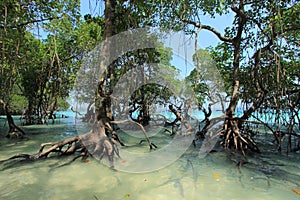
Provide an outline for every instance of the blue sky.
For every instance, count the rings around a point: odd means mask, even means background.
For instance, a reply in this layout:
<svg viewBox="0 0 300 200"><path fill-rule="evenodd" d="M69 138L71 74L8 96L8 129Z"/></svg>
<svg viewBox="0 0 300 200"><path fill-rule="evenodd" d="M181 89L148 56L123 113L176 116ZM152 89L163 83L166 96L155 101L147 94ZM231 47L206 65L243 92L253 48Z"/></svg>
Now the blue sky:
<svg viewBox="0 0 300 200"><path fill-rule="evenodd" d="M178 46L175 54L178 54L173 57L171 64L181 70L181 75L185 77L185 76L189 75L190 71L193 69L191 57L194 51L194 41L191 41L192 44L186 46L180 50L177 49L182 48ZM202 23L213 27L222 33L224 33L225 28L231 24L233 19L233 15L226 15L222 16L217 16L213 19L207 16L203 16L201 19ZM104 6L101 0L101 5L98 0L81 0L81 13L83 17L86 14L91 14L92 16L96 16L104 12ZM202 30L199 34L197 46L200 48L205 48L211 46L215 46L218 44L219 40L214 34L206 30ZM170 46L175 50L174 44ZM176 41L176 46L179 43ZM174 42L174 37L173 40Z"/></svg>
<svg viewBox="0 0 300 200"><path fill-rule="evenodd" d="M170 41L164 41L165 46L173 48L173 59L170 63L181 71L180 76L182 78L188 76L190 72L194 67L192 64L191 58L194 52L195 48L193 39L187 42L186 38L190 38L190 36L182 36L183 33L179 33L172 36ZM232 15L228 15L224 16L217 16L213 19L212 19L204 15L201 19L202 23L213 27L222 33L224 32L224 29L232 23L233 17ZM93 16L102 15L104 11L104 5L99 3L104 1L96 0L81 0L81 15L90 14ZM197 47L200 48L205 48L209 46L215 46L218 44L219 40L215 35L208 31L202 30L199 34L198 42ZM97 1L98 5L95 5ZM219 109L218 107L215 108Z"/></svg>
<svg viewBox="0 0 300 200"><path fill-rule="evenodd" d="M215 28L221 32L222 33L225 28L230 25L233 19L233 15L226 15L222 16L217 16L213 19L212 19L207 16L203 16L201 19L203 24L207 24ZM98 15L104 12L104 5L100 5L99 0L81 0L81 14L84 16L86 14ZM213 34L208 31L204 30L202 30L199 35L198 42L199 47L204 48L210 46L215 46L217 45L219 41L217 37Z"/></svg>

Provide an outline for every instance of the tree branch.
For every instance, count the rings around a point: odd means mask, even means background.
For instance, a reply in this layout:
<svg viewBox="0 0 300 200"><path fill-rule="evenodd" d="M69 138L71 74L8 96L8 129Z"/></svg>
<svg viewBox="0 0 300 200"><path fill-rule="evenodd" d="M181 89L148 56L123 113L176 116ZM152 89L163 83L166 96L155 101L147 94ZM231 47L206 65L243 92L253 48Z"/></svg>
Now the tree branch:
<svg viewBox="0 0 300 200"><path fill-rule="evenodd" d="M50 21L54 19L58 19L60 18L55 18L51 17L49 18L45 18L29 21L18 24L4 26L0 26L0 29L9 28L17 28L25 26L29 24L37 23L46 21Z"/></svg>
<svg viewBox="0 0 300 200"><path fill-rule="evenodd" d="M227 37L222 35L219 31L212 27L208 25L199 24L193 21L184 19L181 19L181 21L188 24L193 25L193 26L198 28L207 30L215 34L221 41L226 42L232 43L233 42L233 38Z"/></svg>

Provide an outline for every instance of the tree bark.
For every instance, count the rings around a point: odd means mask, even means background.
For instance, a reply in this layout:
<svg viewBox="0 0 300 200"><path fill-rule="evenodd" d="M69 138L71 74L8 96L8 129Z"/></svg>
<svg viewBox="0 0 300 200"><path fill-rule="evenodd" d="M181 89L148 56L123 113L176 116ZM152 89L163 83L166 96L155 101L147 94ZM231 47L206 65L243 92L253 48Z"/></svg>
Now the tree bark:
<svg viewBox="0 0 300 200"><path fill-rule="evenodd" d="M110 53L112 49L109 42L106 42L103 48L101 53L105 54L105 60L100 60L100 69L106 71L102 74L98 74L101 76L98 85L98 89L96 92L96 120L102 120L104 123L108 121L112 121L113 117L111 109L111 99L110 95L112 94L114 79L115 78L114 73L114 67L113 63L105 62L110 60ZM104 31L103 40L105 40L110 37L114 35L114 30L115 12L116 0L105 0L105 9L104 13L105 17L105 27ZM105 63L109 63L109 66L105 66ZM106 91L108 87L109 91Z"/></svg>
<svg viewBox="0 0 300 200"><path fill-rule="evenodd" d="M76 160L76 159L80 157L91 156L101 160L105 156L109 159L110 167L114 168L114 157L115 153L119 155L117 146L116 146L114 141L106 136L105 131L105 124L96 123L91 131L82 135L69 138L59 142L50 142L41 144L39 152L35 154L19 154L12 157L6 160L2 161L3 162L12 160L16 160L23 161L21 160L33 161L37 160L51 157L56 156L65 156L77 153L80 154L74 158L72 162Z"/></svg>
<svg viewBox="0 0 300 200"><path fill-rule="evenodd" d="M16 125L15 125L14 121L7 104L2 100L0 100L0 105L2 105L2 106L5 110L9 127L9 130L7 135L6 136L6 137L11 139L15 138L20 139L24 137L25 133L25 132Z"/></svg>
<svg viewBox="0 0 300 200"><path fill-rule="evenodd" d="M239 79L240 74L239 70L240 64L240 57L242 53L241 47L244 28L247 21L247 17L246 17L244 8L245 2L240 0L239 5L234 4L237 2L233 2L231 9L237 14L238 25L236 34L233 40L232 39L232 44L234 48L233 63L233 89L229 105L226 111L226 117L224 126L223 139L222 143L225 148L233 148L241 151L245 157L245 150L249 149L256 152L260 152L256 144L248 133L243 133L240 129L240 119L235 117L235 110L239 99L238 94L239 96L239 89L240 83Z"/></svg>

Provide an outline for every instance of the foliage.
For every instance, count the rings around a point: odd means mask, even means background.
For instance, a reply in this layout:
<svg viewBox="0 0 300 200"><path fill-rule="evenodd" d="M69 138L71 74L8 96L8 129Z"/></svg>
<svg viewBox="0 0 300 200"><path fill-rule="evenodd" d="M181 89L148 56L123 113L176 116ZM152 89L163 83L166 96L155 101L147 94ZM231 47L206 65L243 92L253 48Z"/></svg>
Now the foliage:
<svg viewBox="0 0 300 200"><path fill-rule="evenodd" d="M65 101L67 100L60 97L58 100L57 106L58 110L63 110L64 111L70 108L71 105L67 102L69 101Z"/></svg>
<svg viewBox="0 0 300 200"><path fill-rule="evenodd" d="M199 106L203 106L204 103L208 101L212 103L219 102L223 92L224 92L224 80L218 70L218 66L217 65L221 62L216 62L212 57L210 51L206 50L199 49L193 56L194 65L196 66L186 78L186 79L191 85L193 89L198 102Z"/></svg>
<svg viewBox="0 0 300 200"><path fill-rule="evenodd" d="M171 52L169 48L165 48L158 42L158 48L140 49L126 53L115 60L113 64L115 69L114 73L115 81L112 85L113 90L117 89L118 100L114 102L116 111L117 112L121 113L121 110L129 109L130 113L137 112L140 114L140 119L146 118L150 119L150 107L154 108L158 105L167 104L177 91L179 82L177 79L178 72L175 67L171 66L170 63L172 56ZM129 99L128 107L124 109L124 106ZM173 87L173 91L169 89Z"/></svg>
<svg viewBox="0 0 300 200"><path fill-rule="evenodd" d="M232 96L234 81L239 81L239 96L243 102L247 102L247 107L260 99L258 96L263 93L265 97L263 108L267 110L274 109L275 105L282 105L279 110L288 108L283 106L283 102L290 102L291 98L287 101L286 91L293 91L298 90L297 82L299 81L295 73L298 69L299 65L299 58L298 54L299 50L299 19L296 17L299 13L299 4L289 1L269 1L262 5L259 1L250 2L240 1L182 1L178 0L171 3L167 6L165 0L161 6L161 20L157 23L162 26L183 28L188 33L195 33L197 29L209 31L220 39L221 43L215 47L208 48L209 53L215 62L225 84L225 89L228 95ZM235 16L231 26L223 30L217 30L206 24L202 24L201 18L204 14L213 17L216 15L223 15L231 12ZM199 84L196 90L201 94L205 92L204 85ZM196 74L195 69L188 79L192 81ZM274 96L279 98L274 102Z"/></svg>
<svg viewBox="0 0 300 200"><path fill-rule="evenodd" d="M21 112L19 111L25 110L23 109L27 107L27 99L23 96L15 94L12 97L10 105L10 109L14 112L18 112L16 113L21 114Z"/></svg>
<svg viewBox="0 0 300 200"><path fill-rule="evenodd" d="M291 124L291 131L299 120L299 86L299 21L300 5L291 0L270 0L263 4L259 1L229 0L202 1L188 0L175 0L170 2L165 0L141 1L103 1L106 6L111 3L110 8L106 8L103 16L84 15L84 20L80 19L78 0L58 1L23 1L11 0L1 2L0 6L3 13L0 17L1 49L0 88L0 98L15 108L21 109L14 102L18 100L23 103L27 99L29 113L40 114L46 111L69 107L65 101L73 87L77 70L82 66L82 58L91 56L91 52L102 39L124 31L150 25L175 30L183 30L188 34L193 34L197 37L198 31L209 31L220 39L220 43L215 47L211 47L205 50L197 50L193 58L196 67L186 79L192 87L199 104L203 105L206 100L214 102L221 98L219 94L225 88L226 94L230 99L226 112L226 123L227 132L223 134L228 146L235 146L235 148L245 148L247 137L243 137L238 128L243 127L241 121L245 121L257 111L264 112L274 111L278 116L275 120L276 125L282 122ZM105 87L105 97L112 95L114 88L125 74L129 72L141 75L145 85L135 89L128 103L131 111L136 110L142 111L145 115L149 115L148 109L152 104L170 102L173 97L172 91L166 90L161 84L146 84L151 78L161 76L174 86L174 90L180 88L176 76L178 72L169 64L172 58L171 51L159 44L157 48L138 50L122 54L108 67L99 85ZM213 18L218 15L225 15L229 13L234 16L230 26L223 30L217 30L209 24L203 24L202 17L207 16ZM89 88L89 93L78 94L77 98L83 103L94 98L94 91ZM85 71L96 79L86 80L80 83L82 87L96 83L98 78L93 71ZM235 119L235 108L243 102L243 116ZM282 111L289 113L289 118L279 117ZM107 103L106 108L111 108L110 102L102 101ZM44 34L43 38L38 34L41 29ZM157 68L153 63L163 65ZM123 88L125 92L133 88ZM215 65L219 73L214 72ZM161 73L161 69L170 73ZM233 120L241 120L234 124Z"/></svg>
<svg viewBox="0 0 300 200"><path fill-rule="evenodd" d="M7 94L0 97L9 103L12 99L12 97L16 98L13 89L17 84L21 89L18 96L23 95L28 101L27 108L30 113L41 113L47 110L54 110L67 105L64 99L68 97L74 83L76 71L80 66L80 60L89 43L90 39L84 37L90 33L84 33L84 23L78 26L79 18L79 0L70 0L68 1L48 1L46 5L43 1L24 1L21 3L18 1L7 1L1 2L4 15L1 15L1 19L0 30L2 34L2 40L1 89L1 94ZM43 35L49 34L44 40L40 40L40 35L35 36L35 33L39 33L42 29ZM14 108L23 109L15 106L14 101L12 103Z"/></svg>
<svg viewBox="0 0 300 200"><path fill-rule="evenodd" d="M299 102L298 98L291 97L299 95L299 77L287 73L298 69L299 65L297 55L299 51L299 21L297 15L299 15L299 4L293 1L268 1L263 4L259 1L247 1L241 0L229 1L225 0L209 1L184 1L178 0L171 3L166 1L160 1L163 5L156 7L159 12L160 20L156 24L169 28L182 29L197 36L199 31L206 30L218 37L221 43L215 48L208 48L213 59L217 61L217 66L225 82L225 88L228 95L230 95L230 100L226 110L227 117L225 121L224 130L222 134L224 147L239 149L245 154L244 149L249 148L254 151L258 151L257 147L248 132L241 131L245 120L255 113L258 109L266 112L275 111L277 116L273 122L279 126L282 122L281 111L290 110L292 114L289 115L290 124L289 131L293 130L296 124L294 119L299 117L299 110L296 109ZM203 24L201 19L203 15L213 16L232 13L234 18L230 26L223 30L218 30L208 24ZM204 93L205 89L205 84L200 84L202 80L198 82L197 77L198 73L194 71L190 76L196 92ZM235 118L235 111L240 102L244 102L243 111L243 115L239 118ZM291 149L291 141L289 141L289 149ZM297 17L297 21L292 19ZM192 81L195 76L196 80Z"/></svg>

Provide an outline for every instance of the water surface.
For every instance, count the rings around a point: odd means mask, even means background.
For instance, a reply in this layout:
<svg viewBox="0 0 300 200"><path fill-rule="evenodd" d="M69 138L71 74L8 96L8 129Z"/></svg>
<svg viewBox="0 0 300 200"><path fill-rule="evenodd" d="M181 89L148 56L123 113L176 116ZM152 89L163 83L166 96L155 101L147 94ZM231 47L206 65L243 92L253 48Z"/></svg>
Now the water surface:
<svg viewBox="0 0 300 200"><path fill-rule="evenodd" d="M300 165L299 154L280 155L274 152L275 145L272 146L272 138L266 135L261 135L259 140L268 139L264 144L259 144L263 152L248 159L249 163L240 168L235 165L241 159L239 155L231 154L222 151L209 154L204 158L198 158L199 147L195 148L191 146L179 159L164 168L146 173L130 173L112 170L98 160L90 159L88 161L78 160L67 166L56 168L73 158L43 160L35 162L18 164L7 169L5 165L1 165L0 178L0 199L100 199L104 200L113 199L159 200L172 199L184 199L191 200L212 199L216 200L221 199L229 200L238 199L249 200L255 199L274 200L281 199L300 200L300 195L295 194L292 190L300 188ZM40 143L52 141L59 141L77 134L77 130L72 118L67 119L61 119L59 123L52 125L33 126L23 127L27 134L28 139L20 141L11 141L4 138L7 129L1 122L0 161L19 153L37 153ZM136 145L130 149L135 152L145 152L149 151L147 144L137 145L139 141L129 137L125 139L128 144ZM161 145L165 141L166 136L154 136L153 141ZM116 158L116 166L127 165L122 158ZM140 160L145 165L154 161Z"/></svg>

